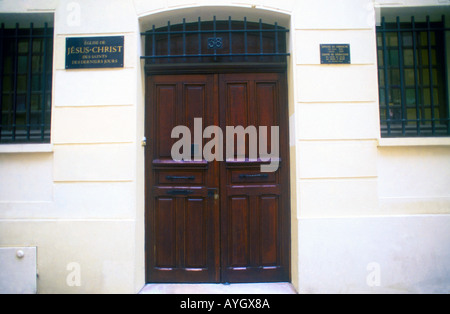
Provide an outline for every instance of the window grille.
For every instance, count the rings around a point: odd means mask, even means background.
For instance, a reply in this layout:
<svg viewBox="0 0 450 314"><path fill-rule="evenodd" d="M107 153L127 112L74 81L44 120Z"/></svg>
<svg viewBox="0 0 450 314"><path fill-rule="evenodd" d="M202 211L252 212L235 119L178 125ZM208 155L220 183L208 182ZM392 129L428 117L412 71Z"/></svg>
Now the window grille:
<svg viewBox="0 0 450 314"><path fill-rule="evenodd" d="M396 18L396 23L387 23L384 17L381 24L377 29L380 104L381 126L382 137L393 137L446 136L450 135L448 89L448 78L446 56L446 43L445 32L450 29L445 28L445 17L439 22L431 22L428 16L425 22L418 23L413 16L409 22L401 22L400 18Z"/></svg>
<svg viewBox="0 0 450 314"><path fill-rule="evenodd" d="M21 28L18 23L14 29L7 29L3 23L0 29L0 143L50 143L50 132L52 76L53 42L53 29L46 24L44 28L34 28L33 24L26 28Z"/></svg>
<svg viewBox="0 0 450 314"><path fill-rule="evenodd" d="M166 27L156 29L155 25L148 31L141 34L146 37L146 55L141 58L146 59L148 64L191 63L249 62L286 62L286 57L290 55L286 51L286 35L289 31L275 23L274 25L264 24L262 20L258 22L249 22L246 17L243 21L234 21L231 17L227 20L217 21L215 17L212 21L204 22L199 18L197 22L187 24L184 18L182 24L172 25L169 21Z"/></svg>

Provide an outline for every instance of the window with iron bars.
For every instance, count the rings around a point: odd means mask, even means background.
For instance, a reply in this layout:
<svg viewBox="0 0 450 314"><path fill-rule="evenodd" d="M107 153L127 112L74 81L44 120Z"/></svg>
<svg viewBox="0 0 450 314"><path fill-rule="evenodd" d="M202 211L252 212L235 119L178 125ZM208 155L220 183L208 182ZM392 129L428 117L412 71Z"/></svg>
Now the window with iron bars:
<svg viewBox="0 0 450 314"><path fill-rule="evenodd" d="M4 144L11 143L50 143L50 123L51 117L53 46L53 29L46 24L43 28L35 28L31 23L25 28L17 23L14 28L7 28L2 23L0 31L0 143Z"/></svg>
<svg viewBox="0 0 450 314"><path fill-rule="evenodd" d="M428 16L425 22L417 22L413 16L409 21L402 21L398 17L394 23L387 23L383 17L381 25L377 29L380 107L381 133L382 137L410 137L449 136L450 134L447 68L446 55L446 41L445 32L449 30L445 28L445 16L440 22L432 22Z"/></svg>

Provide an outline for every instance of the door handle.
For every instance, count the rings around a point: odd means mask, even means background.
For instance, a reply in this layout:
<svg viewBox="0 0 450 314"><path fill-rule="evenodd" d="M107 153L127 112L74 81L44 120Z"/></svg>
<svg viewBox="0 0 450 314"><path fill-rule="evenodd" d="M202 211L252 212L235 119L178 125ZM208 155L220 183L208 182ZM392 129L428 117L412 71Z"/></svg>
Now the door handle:
<svg viewBox="0 0 450 314"><path fill-rule="evenodd" d="M171 181L176 180L195 180L195 176L184 176L186 177L180 176L167 176L166 179Z"/></svg>
<svg viewBox="0 0 450 314"><path fill-rule="evenodd" d="M219 198L220 198L218 193L218 189L212 188L213 189L208 189L208 197L210 198L214 198L214 200L219 200Z"/></svg>
<svg viewBox="0 0 450 314"><path fill-rule="evenodd" d="M269 177L268 174L242 174L238 177L241 179L252 178L262 178L267 179Z"/></svg>
<svg viewBox="0 0 450 314"><path fill-rule="evenodd" d="M170 190L166 192L168 193L166 194L174 196L181 195L190 195L194 194L194 191L190 190Z"/></svg>

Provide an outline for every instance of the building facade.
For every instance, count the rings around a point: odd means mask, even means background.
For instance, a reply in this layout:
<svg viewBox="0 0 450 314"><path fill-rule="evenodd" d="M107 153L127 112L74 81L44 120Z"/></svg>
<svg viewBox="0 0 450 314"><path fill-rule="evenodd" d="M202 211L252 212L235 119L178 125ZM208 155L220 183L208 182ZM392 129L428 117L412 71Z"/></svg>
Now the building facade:
<svg viewBox="0 0 450 314"><path fill-rule="evenodd" d="M149 282L291 282L299 293L407 293L450 292L450 129L449 114L450 2L446 0L254 0L250 1L44 0L0 0L1 36L0 219L0 291L50 293L137 293ZM265 174L256 169L262 161L195 161L181 165L170 160L171 129L181 122L193 131L193 118L204 118L202 126L279 125L279 170Z"/></svg>

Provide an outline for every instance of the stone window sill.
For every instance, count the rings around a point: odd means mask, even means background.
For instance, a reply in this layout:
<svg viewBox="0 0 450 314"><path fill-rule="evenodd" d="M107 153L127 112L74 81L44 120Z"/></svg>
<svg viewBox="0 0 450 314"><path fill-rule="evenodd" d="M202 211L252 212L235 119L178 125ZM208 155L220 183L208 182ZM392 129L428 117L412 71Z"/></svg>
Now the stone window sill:
<svg viewBox="0 0 450 314"><path fill-rule="evenodd" d="M0 145L0 154L10 154L31 153L52 153L53 151L53 145L51 144L3 144L5 145Z"/></svg>
<svg viewBox="0 0 450 314"><path fill-rule="evenodd" d="M444 137L442 138L435 137L431 138L383 138L378 140L378 147L404 147L425 146L450 146L450 137Z"/></svg>

